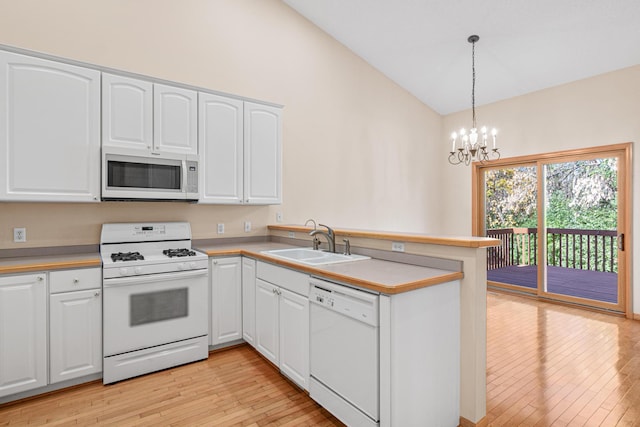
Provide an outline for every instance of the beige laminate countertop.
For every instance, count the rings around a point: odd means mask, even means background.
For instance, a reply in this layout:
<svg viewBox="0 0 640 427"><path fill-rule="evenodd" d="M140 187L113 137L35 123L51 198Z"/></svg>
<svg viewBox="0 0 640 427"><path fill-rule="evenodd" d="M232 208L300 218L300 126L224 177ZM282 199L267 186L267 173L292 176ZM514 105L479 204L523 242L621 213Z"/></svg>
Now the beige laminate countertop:
<svg viewBox="0 0 640 427"><path fill-rule="evenodd" d="M94 267L101 267L101 262L100 253L88 253L86 254L54 255L5 258L0 258L0 274L33 272L66 269Z"/></svg>
<svg viewBox="0 0 640 427"><path fill-rule="evenodd" d="M222 245L200 246L196 248L211 256L245 255L260 260L266 261L314 275L386 294L396 294L463 278L463 273L376 259L361 260L349 262L317 266L311 266L274 257L261 252L268 250L290 248L295 246L285 244L264 242L266 243L250 243L238 245Z"/></svg>
<svg viewBox="0 0 640 427"><path fill-rule="evenodd" d="M463 273L376 259L361 260L350 262L316 266L311 266L271 256L262 252L268 250L290 248L295 246L280 243L263 242L257 243L226 244L203 246L196 248L211 256L222 256L243 255L301 271L309 274L386 294L396 294L463 278ZM79 254L24 257L0 259L0 274L20 273L91 267L101 267L100 253Z"/></svg>

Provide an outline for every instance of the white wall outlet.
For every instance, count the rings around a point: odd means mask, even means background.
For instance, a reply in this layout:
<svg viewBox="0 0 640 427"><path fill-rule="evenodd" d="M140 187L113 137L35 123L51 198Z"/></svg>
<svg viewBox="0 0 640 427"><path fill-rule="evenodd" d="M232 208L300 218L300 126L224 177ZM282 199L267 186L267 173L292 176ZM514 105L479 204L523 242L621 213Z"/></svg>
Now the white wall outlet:
<svg viewBox="0 0 640 427"><path fill-rule="evenodd" d="M251 222L249 221L245 221L244 224L244 231L246 232L250 232L251 230Z"/></svg>
<svg viewBox="0 0 640 427"><path fill-rule="evenodd" d="M225 228L224 223L218 223L217 226L217 233L220 234L224 234L225 230Z"/></svg>
<svg viewBox="0 0 640 427"><path fill-rule="evenodd" d="M15 228L13 229L14 237L14 242L26 242L26 228Z"/></svg>
<svg viewBox="0 0 640 427"><path fill-rule="evenodd" d="M288 232L288 237L291 238L295 238L295 232L291 231Z"/></svg>
<svg viewBox="0 0 640 427"><path fill-rule="evenodd" d="M283 216L282 212L277 212L276 215L276 222L281 223L283 222Z"/></svg>
<svg viewBox="0 0 640 427"><path fill-rule="evenodd" d="M404 252L405 250L405 246L403 242L392 242L392 251L399 252Z"/></svg>

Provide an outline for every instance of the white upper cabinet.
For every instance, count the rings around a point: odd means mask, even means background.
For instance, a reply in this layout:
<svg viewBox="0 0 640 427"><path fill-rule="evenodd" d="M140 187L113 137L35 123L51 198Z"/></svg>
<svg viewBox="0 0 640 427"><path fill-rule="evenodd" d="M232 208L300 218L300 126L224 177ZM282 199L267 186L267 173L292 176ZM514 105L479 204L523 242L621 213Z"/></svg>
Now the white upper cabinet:
<svg viewBox="0 0 640 427"><path fill-rule="evenodd" d="M190 90L159 84L154 84L154 146L157 151L190 154L198 154L197 139L197 92Z"/></svg>
<svg viewBox="0 0 640 427"><path fill-rule="evenodd" d="M0 170L0 201L38 201L91 202L99 200L100 190L100 72L85 68L4 51L0 51Z"/></svg>
<svg viewBox="0 0 640 427"><path fill-rule="evenodd" d="M200 183L201 193L200 203L223 204L281 204L281 156L282 134L282 110L278 108L205 93L199 93L199 150L203 164Z"/></svg>
<svg viewBox="0 0 640 427"><path fill-rule="evenodd" d="M112 146L135 149L152 150L153 140L152 126L153 118L153 87L152 83L136 79L103 73L102 78L102 144L106 146Z"/></svg>
<svg viewBox="0 0 640 427"><path fill-rule="evenodd" d="M282 109L249 102L244 102L244 194L245 202L252 204L281 204L281 161L282 133Z"/></svg>
<svg viewBox="0 0 640 427"><path fill-rule="evenodd" d="M243 202L243 101L205 93L199 93L199 150L201 163L200 176L200 203L225 204L238 204Z"/></svg>
<svg viewBox="0 0 640 427"><path fill-rule="evenodd" d="M197 92L176 87L153 83L137 79L103 73L102 86L103 100L102 104L103 136L102 141L103 145L161 153L197 154Z"/></svg>

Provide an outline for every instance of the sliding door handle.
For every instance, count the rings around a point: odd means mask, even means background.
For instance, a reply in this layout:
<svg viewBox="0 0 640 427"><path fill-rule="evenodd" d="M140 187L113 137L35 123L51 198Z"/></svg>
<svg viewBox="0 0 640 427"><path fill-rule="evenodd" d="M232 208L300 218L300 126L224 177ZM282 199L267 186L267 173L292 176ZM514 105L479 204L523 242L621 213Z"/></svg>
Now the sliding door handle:
<svg viewBox="0 0 640 427"><path fill-rule="evenodd" d="M617 237L617 242L618 250L623 251L624 251L624 233L620 233Z"/></svg>

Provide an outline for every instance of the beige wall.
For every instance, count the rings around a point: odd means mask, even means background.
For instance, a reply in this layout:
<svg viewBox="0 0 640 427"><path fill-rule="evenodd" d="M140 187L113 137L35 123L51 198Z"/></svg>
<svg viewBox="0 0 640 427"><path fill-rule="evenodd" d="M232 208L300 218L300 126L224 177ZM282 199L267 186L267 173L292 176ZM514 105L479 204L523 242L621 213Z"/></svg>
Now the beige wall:
<svg viewBox="0 0 640 427"><path fill-rule="evenodd" d="M508 157L640 141L640 65L499 102L477 109L478 125L485 123L499 128L499 143L503 157ZM471 230L471 177L470 168L447 165L440 170L448 188L456 191L445 191L442 195L443 205L449 214L442 217L442 233L468 234ZM447 115L443 121L443 135L462 126L469 127L470 111ZM640 313L640 281L637 277L633 280L634 313ZM633 212L640 212L640 185L633 186ZM640 242L640 218L636 213L633 228L633 239L637 246ZM633 271L640 271L640 251L636 250L633 257ZM635 154L633 164L636 178L640 167L640 156ZM440 149L440 157L444 158L450 148L443 142Z"/></svg>
<svg viewBox="0 0 640 427"><path fill-rule="evenodd" d="M469 112L439 116L278 0L113 0L109 1L65 0L0 0L0 44L38 51L57 56L284 104L284 144L283 205L270 207L235 207L156 203L51 204L0 203L0 248L97 243L102 222L150 220L190 220L196 238L216 237L215 224L224 221L228 236L244 236L242 222L252 220L255 235L263 233L266 224L275 222L275 212L283 212L285 223L301 223L310 217L340 227L462 235L470 233L470 169L451 166L445 162L448 149L446 137L452 129L468 124ZM640 67L635 67L481 107L478 121L499 127L503 157L640 140ZM12 243L12 227L27 227L27 244ZM640 284L635 285L635 311L640 313ZM636 209L640 200L637 185L633 192ZM634 268L640 268L640 256L634 256Z"/></svg>
<svg viewBox="0 0 640 427"><path fill-rule="evenodd" d="M395 230L436 231L439 213L427 201L437 199L436 172L427 166L430 144L439 139L441 117L278 0L165 0L55 1L36 0L0 1L0 43L52 55L194 85L284 105L284 144L283 205L270 207L201 206L172 203L103 203L99 205L10 203L0 204L0 248L98 243L101 223L117 221L190 220L195 238L217 237L215 223L225 222L226 236L244 236L243 221L250 220L258 234L282 212L286 223L300 223L311 217L334 226ZM20 226L27 227L27 243L12 243L12 228Z"/></svg>

